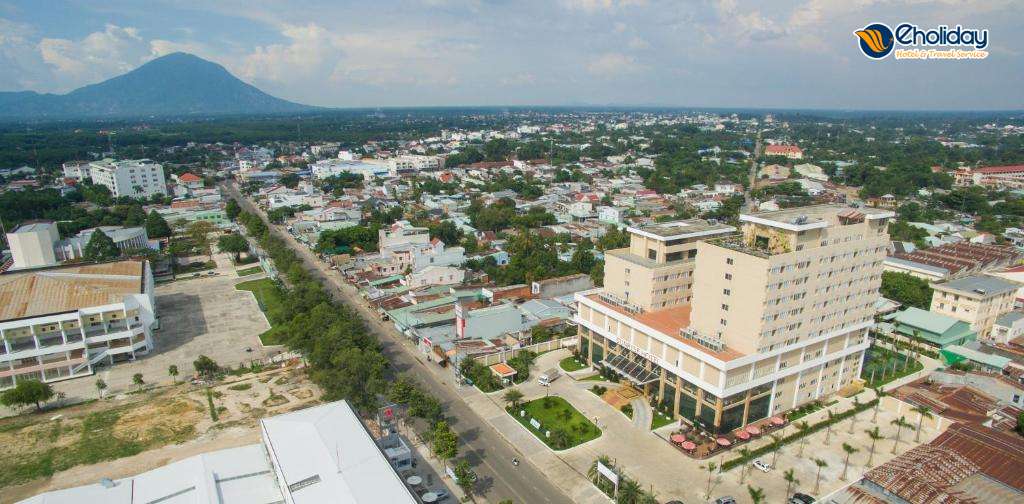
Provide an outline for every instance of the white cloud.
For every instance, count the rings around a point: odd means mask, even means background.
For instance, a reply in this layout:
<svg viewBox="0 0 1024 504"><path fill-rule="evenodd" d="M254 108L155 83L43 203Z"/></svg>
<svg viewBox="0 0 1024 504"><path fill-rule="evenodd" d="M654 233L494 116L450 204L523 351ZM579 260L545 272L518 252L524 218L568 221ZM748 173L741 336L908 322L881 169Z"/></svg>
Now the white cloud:
<svg viewBox="0 0 1024 504"><path fill-rule="evenodd" d="M646 67L638 62L635 57L617 52L610 52L598 56L590 61L585 69L592 75L603 78L616 78L638 73L646 69Z"/></svg>
<svg viewBox="0 0 1024 504"><path fill-rule="evenodd" d="M103 31L94 32L77 41L55 38L43 38L38 45L43 61L52 66L58 72L77 85L99 81L112 75L128 71L154 56L149 42L144 41L135 28L107 24Z"/></svg>
<svg viewBox="0 0 1024 504"><path fill-rule="evenodd" d="M638 7L647 5L647 0L560 0L559 3L566 9L582 11L588 13L593 13L609 11L633 7Z"/></svg>

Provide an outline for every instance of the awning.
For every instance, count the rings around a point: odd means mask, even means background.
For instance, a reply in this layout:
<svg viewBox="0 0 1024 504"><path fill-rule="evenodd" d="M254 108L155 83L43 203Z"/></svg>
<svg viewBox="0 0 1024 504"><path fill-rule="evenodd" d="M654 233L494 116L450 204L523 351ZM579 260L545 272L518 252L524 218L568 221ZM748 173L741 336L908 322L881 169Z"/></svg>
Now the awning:
<svg viewBox="0 0 1024 504"><path fill-rule="evenodd" d="M634 362L621 355L609 355L601 364L625 376L637 385L642 385L653 382L658 381L660 376L657 373L646 370L643 362Z"/></svg>

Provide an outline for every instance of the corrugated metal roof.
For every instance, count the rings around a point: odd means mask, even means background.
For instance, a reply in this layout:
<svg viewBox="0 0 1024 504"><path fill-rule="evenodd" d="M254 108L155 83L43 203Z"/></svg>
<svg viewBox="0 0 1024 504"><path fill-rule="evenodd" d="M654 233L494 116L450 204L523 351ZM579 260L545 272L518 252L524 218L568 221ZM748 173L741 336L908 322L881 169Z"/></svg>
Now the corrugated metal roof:
<svg viewBox="0 0 1024 504"><path fill-rule="evenodd" d="M7 273L0 276L0 321L39 316L76 310L89 307L123 302L124 296L143 292L142 274L144 261L121 261L110 263L76 266Z"/></svg>

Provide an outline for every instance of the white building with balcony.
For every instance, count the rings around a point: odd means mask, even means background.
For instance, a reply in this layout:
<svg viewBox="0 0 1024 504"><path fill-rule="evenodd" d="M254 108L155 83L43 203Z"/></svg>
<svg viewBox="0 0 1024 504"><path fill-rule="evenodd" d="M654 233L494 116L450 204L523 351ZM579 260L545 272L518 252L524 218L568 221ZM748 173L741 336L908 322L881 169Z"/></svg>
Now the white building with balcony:
<svg viewBox="0 0 1024 504"><path fill-rule="evenodd" d="M145 159L116 161L109 158L89 164L88 172L93 183L106 186L114 197L148 198L154 195L166 195L167 191L163 168L161 164Z"/></svg>
<svg viewBox="0 0 1024 504"><path fill-rule="evenodd" d="M19 380L32 379L49 382L93 374L93 366L102 361L109 364L125 360L131 360L153 348L152 329L155 322L153 277L148 263L143 261L121 261L108 263L68 266L0 274L0 389L13 387Z"/></svg>

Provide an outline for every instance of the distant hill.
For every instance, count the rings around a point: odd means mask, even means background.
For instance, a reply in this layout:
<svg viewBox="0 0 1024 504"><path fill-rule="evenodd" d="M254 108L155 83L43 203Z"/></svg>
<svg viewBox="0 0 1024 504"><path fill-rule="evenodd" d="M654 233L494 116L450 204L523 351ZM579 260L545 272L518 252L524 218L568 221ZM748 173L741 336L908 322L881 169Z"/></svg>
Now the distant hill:
<svg viewBox="0 0 1024 504"><path fill-rule="evenodd" d="M99 83L82 87L63 95L37 93L32 91L0 92L0 119L42 119L208 115L263 114L287 113L315 110L316 107L303 105L276 98L238 79L220 65L186 53L173 53L150 61L132 71Z"/></svg>

